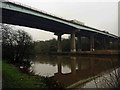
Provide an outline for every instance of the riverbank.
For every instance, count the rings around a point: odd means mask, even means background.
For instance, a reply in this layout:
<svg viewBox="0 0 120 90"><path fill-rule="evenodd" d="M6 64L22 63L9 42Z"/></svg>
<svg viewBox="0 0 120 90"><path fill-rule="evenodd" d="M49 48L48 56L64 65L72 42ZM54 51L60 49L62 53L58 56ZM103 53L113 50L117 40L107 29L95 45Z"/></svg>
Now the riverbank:
<svg viewBox="0 0 120 90"><path fill-rule="evenodd" d="M79 81L67 87L68 89L73 88L77 89L84 88L120 88L120 75L119 77L120 66L119 68L115 68L107 71L104 73L102 73L98 75L92 77L82 80Z"/></svg>
<svg viewBox="0 0 120 90"><path fill-rule="evenodd" d="M68 52L58 52L60 53L56 52L58 53L54 52L49 53L52 55L69 55L72 56L70 55L77 56L82 55L82 56L86 55L93 56L93 55L98 56L119 56L120 55L120 51L118 50L97 50L93 51L85 51L73 52L74 53Z"/></svg>
<svg viewBox="0 0 120 90"><path fill-rule="evenodd" d="M107 72L103 74L99 77L95 78L96 79L89 81L91 82L88 82L83 85L78 87L79 88L116 88L117 89L118 88L119 90L120 86L120 73L119 75L120 71L120 67L116 68L115 68L110 71Z"/></svg>
<svg viewBox="0 0 120 90"><path fill-rule="evenodd" d="M39 76L31 75L23 73L19 70L19 68L12 64L6 63L7 62L2 62L2 67L3 65L2 70L3 71L2 76L3 76L2 81L3 89L6 88L37 88L41 90L51 88L59 88L63 89L62 87L57 84L59 83L55 83L57 82L51 80L50 78Z"/></svg>

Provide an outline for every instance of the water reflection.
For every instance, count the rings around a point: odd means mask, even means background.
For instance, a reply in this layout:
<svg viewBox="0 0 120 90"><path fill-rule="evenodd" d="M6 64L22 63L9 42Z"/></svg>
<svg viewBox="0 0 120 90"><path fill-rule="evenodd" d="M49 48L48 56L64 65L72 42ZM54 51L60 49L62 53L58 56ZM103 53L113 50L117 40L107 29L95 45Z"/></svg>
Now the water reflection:
<svg viewBox="0 0 120 90"><path fill-rule="evenodd" d="M37 57L33 60L34 64L34 66L32 68L34 73L37 74L44 76L48 76L56 80L57 80L66 86L70 85L76 82L93 76L101 73L112 68L113 66L117 66L118 62L117 64L118 60L117 57L80 57L82 56L78 57L62 56L39 56Z"/></svg>

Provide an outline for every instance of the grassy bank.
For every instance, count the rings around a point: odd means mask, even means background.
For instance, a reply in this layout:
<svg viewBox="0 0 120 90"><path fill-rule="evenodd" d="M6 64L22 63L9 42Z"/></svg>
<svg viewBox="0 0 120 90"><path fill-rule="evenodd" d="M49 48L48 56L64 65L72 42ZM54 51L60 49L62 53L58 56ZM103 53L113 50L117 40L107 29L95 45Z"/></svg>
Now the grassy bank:
<svg viewBox="0 0 120 90"><path fill-rule="evenodd" d="M44 89L44 90L51 87L52 88L58 88L60 87L56 85L59 85L57 84L53 81L48 78L37 76L29 75L21 72L15 65L6 63L7 62L3 62L2 64L3 68L2 66L3 74L2 72L3 76L3 88L40 88L40 90Z"/></svg>

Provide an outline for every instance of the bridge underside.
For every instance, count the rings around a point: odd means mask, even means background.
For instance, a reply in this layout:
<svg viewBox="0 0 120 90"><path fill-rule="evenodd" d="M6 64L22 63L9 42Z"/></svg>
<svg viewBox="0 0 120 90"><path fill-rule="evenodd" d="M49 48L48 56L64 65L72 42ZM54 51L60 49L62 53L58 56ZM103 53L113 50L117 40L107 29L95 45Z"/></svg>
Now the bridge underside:
<svg viewBox="0 0 120 90"><path fill-rule="evenodd" d="M74 30L76 29L76 28L68 26L68 25L58 22L48 19L44 18L29 14L25 13L23 13L16 11L6 9L2 9L2 17L3 15L2 20L3 24L4 23L23 26L34 28L41 29L47 31L53 32L54 33L69 34Z"/></svg>

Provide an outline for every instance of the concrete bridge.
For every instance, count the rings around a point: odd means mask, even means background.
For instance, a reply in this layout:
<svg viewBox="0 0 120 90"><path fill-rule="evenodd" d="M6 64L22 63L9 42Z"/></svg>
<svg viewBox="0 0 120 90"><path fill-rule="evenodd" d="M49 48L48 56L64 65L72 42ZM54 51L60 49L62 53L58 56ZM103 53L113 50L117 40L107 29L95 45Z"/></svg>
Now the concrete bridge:
<svg viewBox="0 0 120 90"><path fill-rule="evenodd" d="M34 28L41 29L47 31L52 32L56 35L58 36L58 52L62 52L61 41L61 36L64 34L70 34L71 36L71 52L76 52L76 46L75 37L79 37L78 38L80 42L81 37L85 36L90 38L90 50L93 51L95 50L94 46L94 42L95 36L98 36L98 38L105 37L104 39L108 38L117 39L118 37L118 36L111 34L105 31L103 31L87 26L82 23L76 22L73 20L68 20L52 15L36 9L32 8L29 6L23 5L19 3L8 1L4 2L1 2L0 5L0 9L2 9L2 23L4 23L8 24L24 26Z"/></svg>

